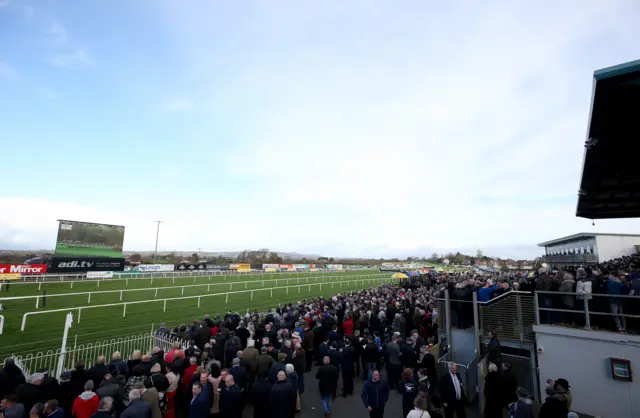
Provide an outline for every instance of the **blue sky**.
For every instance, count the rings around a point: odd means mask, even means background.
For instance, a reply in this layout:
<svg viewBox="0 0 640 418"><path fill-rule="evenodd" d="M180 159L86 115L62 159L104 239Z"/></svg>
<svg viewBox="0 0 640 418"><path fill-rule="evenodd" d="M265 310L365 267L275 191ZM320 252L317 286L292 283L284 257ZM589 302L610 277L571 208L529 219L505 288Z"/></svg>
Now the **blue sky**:
<svg viewBox="0 0 640 418"><path fill-rule="evenodd" d="M427 255L434 251L481 249L502 257L530 257L539 254L534 243L581 231L640 232L636 220L588 222L574 217L594 69L640 58L640 5L636 0L540 2L405 1L245 2L106 1L80 2L0 0L0 131L5 177L0 203L0 246L10 248L53 248L58 217L126 225L125 249L152 249L155 236L154 219L162 219L161 250L236 250L258 247L339 256Z"/></svg>

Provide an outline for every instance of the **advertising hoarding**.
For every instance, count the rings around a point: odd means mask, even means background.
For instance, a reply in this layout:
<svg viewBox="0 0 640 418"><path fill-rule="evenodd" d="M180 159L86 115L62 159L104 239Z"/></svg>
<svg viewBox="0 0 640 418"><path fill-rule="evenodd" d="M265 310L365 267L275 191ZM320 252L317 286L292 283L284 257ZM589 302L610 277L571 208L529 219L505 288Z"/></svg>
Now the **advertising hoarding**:
<svg viewBox="0 0 640 418"><path fill-rule="evenodd" d="M78 221L59 220L59 225L55 251L55 256L69 256L76 257L80 256L91 257L111 257L118 258L122 257L122 253L125 228L124 226L82 222Z"/></svg>
<svg viewBox="0 0 640 418"><path fill-rule="evenodd" d="M268 267L263 269L264 272L276 272L279 270L276 268L272 267Z"/></svg>
<svg viewBox="0 0 640 418"><path fill-rule="evenodd" d="M30 275L39 274L43 274L47 273L47 264L0 264L0 274L21 274Z"/></svg>
<svg viewBox="0 0 640 418"><path fill-rule="evenodd" d="M206 269L206 264L194 263L182 263L184 264L179 264L174 266L174 270L177 271L205 271Z"/></svg>
<svg viewBox="0 0 640 418"><path fill-rule="evenodd" d="M264 269L271 268L275 269L279 268L279 264L263 264L262 267Z"/></svg>
<svg viewBox="0 0 640 418"><path fill-rule="evenodd" d="M89 271L91 272L87 272L87 277L88 279L93 278L113 278L115 272L111 271L103 271L93 272Z"/></svg>
<svg viewBox="0 0 640 418"><path fill-rule="evenodd" d="M137 270L141 272L167 272L174 271L175 269L173 264L141 264L136 267Z"/></svg>
<svg viewBox="0 0 640 418"><path fill-rule="evenodd" d="M224 265L220 265L208 264L204 267L206 267L206 270L213 271L215 271L228 270L228 266Z"/></svg>
<svg viewBox="0 0 640 418"><path fill-rule="evenodd" d="M7 281L20 280L21 276L21 274L17 273L13 273L9 274L0 274L0 281Z"/></svg>
<svg viewBox="0 0 640 418"><path fill-rule="evenodd" d="M53 257L48 271L51 273L67 273L78 272L101 271L124 271L125 263L125 258L95 257Z"/></svg>
<svg viewBox="0 0 640 418"><path fill-rule="evenodd" d="M293 267L298 270L302 270L310 268L308 264L294 264Z"/></svg>
<svg viewBox="0 0 640 418"><path fill-rule="evenodd" d="M293 268L293 264L279 264L278 266L280 269L287 270L291 268L291 269Z"/></svg>

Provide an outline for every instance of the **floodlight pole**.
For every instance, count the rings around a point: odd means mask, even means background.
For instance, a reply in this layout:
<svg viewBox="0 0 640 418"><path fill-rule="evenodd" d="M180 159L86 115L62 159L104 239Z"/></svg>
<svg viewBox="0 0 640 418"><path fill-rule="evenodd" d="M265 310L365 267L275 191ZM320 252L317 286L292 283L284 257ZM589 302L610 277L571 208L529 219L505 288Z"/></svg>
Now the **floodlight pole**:
<svg viewBox="0 0 640 418"><path fill-rule="evenodd" d="M158 221L153 221L157 223L157 228L156 239L154 256L153 261L155 265L156 262L158 247L159 231L161 222L162 223L164 223L164 221L160 220L156 220Z"/></svg>

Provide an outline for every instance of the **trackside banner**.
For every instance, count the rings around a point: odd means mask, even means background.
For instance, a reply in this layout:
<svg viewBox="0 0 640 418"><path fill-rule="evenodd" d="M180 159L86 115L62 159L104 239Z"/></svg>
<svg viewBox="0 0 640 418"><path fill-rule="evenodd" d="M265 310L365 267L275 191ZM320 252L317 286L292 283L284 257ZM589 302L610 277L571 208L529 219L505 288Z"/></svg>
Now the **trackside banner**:
<svg viewBox="0 0 640 418"><path fill-rule="evenodd" d="M114 274L114 272L110 271L105 271L103 272L87 272L87 278L113 278Z"/></svg>
<svg viewBox="0 0 640 418"><path fill-rule="evenodd" d="M176 267L172 264L142 264L138 266L137 265L137 270L143 272L167 272L174 271Z"/></svg>
<svg viewBox="0 0 640 418"><path fill-rule="evenodd" d="M47 264L0 264L0 274L23 274L28 275L39 274L43 274L47 273Z"/></svg>
<svg viewBox="0 0 640 418"><path fill-rule="evenodd" d="M125 263L125 258L95 257L53 257L51 263L49 270L50 273L62 273L100 271L124 271Z"/></svg>

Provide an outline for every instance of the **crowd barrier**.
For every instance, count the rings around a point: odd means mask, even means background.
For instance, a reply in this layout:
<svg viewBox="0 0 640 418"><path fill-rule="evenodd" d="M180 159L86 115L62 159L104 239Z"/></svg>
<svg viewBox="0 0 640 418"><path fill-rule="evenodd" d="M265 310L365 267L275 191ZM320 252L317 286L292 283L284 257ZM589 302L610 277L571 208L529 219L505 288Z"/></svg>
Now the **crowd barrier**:
<svg viewBox="0 0 640 418"><path fill-rule="evenodd" d="M157 299L116 303L95 305L48 310L27 312L23 316L21 327L21 331L25 331L28 316L60 312L78 311L77 323L80 323L82 310L107 307L122 306L123 310L122 317L126 317L126 309L128 305L163 302L163 312L166 312L167 301L196 299L198 309L200 306L202 297L203 298L225 295L225 304L229 303L229 295L234 294L250 293L252 301L254 298L254 293L270 291L270 297L273 297L273 290L286 289L286 294L289 295L289 289L293 288L297 288L300 295L303 287L307 287L310 294L312 286L319 286L319 290L322 291L322 285L331 285L332 290L335 284L339 284L341 289L343 283L360 283L364 284L381 283L390 283L396 281L388 277L377 278L324 282L309 284L275 287L259 289L246 290L218 293L214 293L206 295L177 297L173 298Z"/></svg>
<svg viewBox="0 0 640 418"><path fill-rule="evenodd" d="M178 342L183 349L187 348L187 341L165 335L155 335L152 325L152 332L116 338L93 343L79 344L75 343L64 350L60 349L43 351L22 355L11 356L22 371L26 375L45 369L52 375L59 369L58 365L62 362L62 370L72 370L80 359L89 365L94 363L99 356L105 356L108 363L116 350L121 353L122 359L126 360L136 349L145 352L151 352L154 347L158 347L166 353L172 348L174 343Z"/></svg>
<svg viewBox="0 0 640 418"><path fill-rule="evenodd" d="M159 290L180 288L183 296L185 288L202 287L207 287L207 292L210 292L211 285L216 286L226 285L225 281L217 283L210 283L187 285L129 289L109 290L67 293L44 295L13 296L11 297L0 297L0 304L12 301L35 299L35 309L39 309L40 300L44 298L54 298L78 296L88 296L87 304L90 304L92 296L115 293L119 293L119 299L122 300L125 292L132 292L155 291L154 298L157 298ZM284 280L288 286L291 280L296 280L298 285L302 279L308 283L312 279L317 283L319 278L325 281L337 280L345 276L314 276L312 277L304 277L280 279L271 279L233 282L228 282L229 286L229 291L233 291L233 285L244 285L247 290L249 283L261 283L262 288L268 282L275 282L276 288L280 282ZM354 275L349 277L354 279L379 277L379 275ZM3 329L0 325L0 334Z"/></svg>

